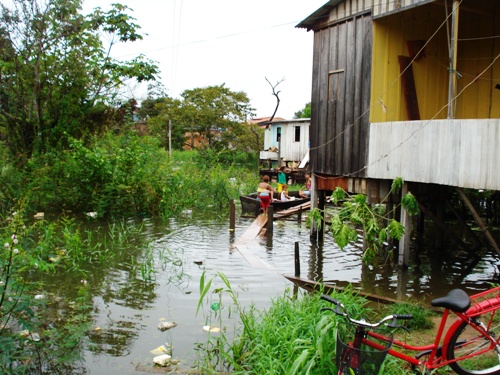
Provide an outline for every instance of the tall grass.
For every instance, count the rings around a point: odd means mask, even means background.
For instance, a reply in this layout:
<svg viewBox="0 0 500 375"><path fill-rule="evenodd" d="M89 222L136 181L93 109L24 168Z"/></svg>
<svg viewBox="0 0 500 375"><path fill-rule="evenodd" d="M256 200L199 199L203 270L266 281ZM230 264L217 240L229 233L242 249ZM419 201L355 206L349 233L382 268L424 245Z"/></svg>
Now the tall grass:
<svg viewBox="0 0 500 375"><path fill-rule="evenodd" d="M211 306L204 311L208 324L221 327L221 333L213 334L208 337L207 342L200 345L204 355L198 365L203 373L213 373L217 371L227 371L234 375L253 374L281 374L285 375L312 374L320 375L335 374L337 370L335 361L336 345L336 326L343 319L329 311L321 311L321 307L333 307L321 299L319 293L311 294L303 293L293 294L289 289L281 296L274 299L267 310L260 311L251 306L247 310L242 307L228 280L222 273L215 276L222 279L224 286L214 288L211 294L213 278L206 281L205 274L200 281L200 294L198 310L202 310L203 305ZM365 299L351 292L340 292L332 296L349 307L349 312L358 318L380 314L369 307ZM389 356L378 373L388 375L414 374L411 368L401 361ZM227 311L229 316L237 311L240 324L234 336L226 334L232 331L222 315L222 311ZM230 296L229 302L222 297L225 292Z"/></svg>
<svg viewBox="0 0 500 375"><path fill-rule="evenodd" d="M12 207L16 200L26 197L26 209L32 213L39 211L59 213L70 211L74 214L96 212L99 217L163 216L168 217L174 216L186 209L227 209L229 198L237 199L240 194L254 190L258 180L252 157L242 153L224 153L224 157L219 153L188 151L174 151L171 156L161 147L156 139L146 136L139 137L133 133L119 135L111 134L84 142L76 139L69 139L69 149L60 151L56 150L32 157L25 166L16 165L14 160L9 158L7 154L1 154L3 166L0 172L3 182L0 192L0 198L5 204L1 208Z"/></svg>

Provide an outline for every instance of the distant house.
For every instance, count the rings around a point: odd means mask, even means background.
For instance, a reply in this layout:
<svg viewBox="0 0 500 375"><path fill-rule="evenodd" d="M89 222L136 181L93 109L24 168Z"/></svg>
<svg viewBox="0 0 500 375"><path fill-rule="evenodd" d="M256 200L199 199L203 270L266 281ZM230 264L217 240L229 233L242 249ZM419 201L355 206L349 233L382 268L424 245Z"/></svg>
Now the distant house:
<svg viewBox="0 0 500 375"><path fill-rule="evenodd" d="M500 190L500 46L497 26L500 21L500 9L498 0L331 0L296 26L314 31L313 74L312 79L310 151L310 168L313 173L314 194L320 197L339 186L351 192L366 194L370 202L376 203L388 193L393 178L402 177L405 181L405 191L412 190L427 217L439 220L444 210L447 196L457 192L467 204L460 188ZM399 265L408 264L409 232L400 244ZM403 211L401 219L405 226L409 223ZM499 246L490 241L497 251Z"/></svg>
<svg viewBox="0 0 500 375"><path fill-rule="evenodd" d="M261 161L275 161L278 166L278 157L281 161L281 164L290 166L294 165L297 167L304 159L308 157L309 145L309 134L310 118L288 120L276 118L270 123L268 122L269 118L263 118L259 119L253 119L253 121L259 120L257 123L265 128L263 149L260 153L260 157Z"/></svg>
<svg viewBox="0 0 500 375"><path fill-rule="evenodd" d="M189 150L196 149L205 148L209 146L209 141L204 133L197 132L187 132L183 134L185 139L182 148L184 150ZM212 138L212 142L215 140L220 140L222 130L214 127L210 131Z"/></svg>

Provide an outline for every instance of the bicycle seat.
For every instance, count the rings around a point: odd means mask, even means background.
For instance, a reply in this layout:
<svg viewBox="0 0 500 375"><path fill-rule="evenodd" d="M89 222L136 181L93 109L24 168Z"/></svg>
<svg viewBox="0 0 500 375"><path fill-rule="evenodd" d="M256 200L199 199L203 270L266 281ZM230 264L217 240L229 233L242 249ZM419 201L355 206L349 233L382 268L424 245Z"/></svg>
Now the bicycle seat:
<svg viewBox="0 0 500 375"><path fill-rule="evenodd" d="M447 296L434 299L430 304L435 307L440 307L447 308L453 311L462 312L467 311L471 304L470 298L463 290L459 289L454 289L449 292Z"/></svg>

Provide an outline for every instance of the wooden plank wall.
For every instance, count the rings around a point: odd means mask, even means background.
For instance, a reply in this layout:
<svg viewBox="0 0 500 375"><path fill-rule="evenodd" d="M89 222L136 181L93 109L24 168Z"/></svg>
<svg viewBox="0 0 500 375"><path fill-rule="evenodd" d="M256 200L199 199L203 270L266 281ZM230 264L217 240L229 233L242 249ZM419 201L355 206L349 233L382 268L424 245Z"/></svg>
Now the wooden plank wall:
<svg viewBox="0 0 500 375"><path fill-rule="evenodd" d="M373 0L373 17L376 18L380 16L384 16L393 13L409 9L410 8L422 5L426 3L436 2L436 0L383 0Z"/></svg>
<svg viewBox="0 0 500 375"><path fill-rule="evenodd" d="M310 138L311 142L311 168L313 172L331 175L354 175L360 177L364 176L367 155L371 70L371 59L373 26L370 14L366 14L315 32L312 90L312 112Z"/></svg>
<svg viewBox="0 0 500 375"><path fill-rule="evenodd" d="M330 11L328 19L329 24L345 20L353 17L358 15L362 13L371 12L373 0L345 0L342 1Z"/></svg>
<svg viewBox="0 0 500 375"><path fill-rule="evenodd" d="M397 177L401 177L406 181L436 184L476 189L500 190L500 144L500 119L472 119L468 120L442 120L374 123L370 124L370 144L367 177L371 178L392 180Z"/></svg>

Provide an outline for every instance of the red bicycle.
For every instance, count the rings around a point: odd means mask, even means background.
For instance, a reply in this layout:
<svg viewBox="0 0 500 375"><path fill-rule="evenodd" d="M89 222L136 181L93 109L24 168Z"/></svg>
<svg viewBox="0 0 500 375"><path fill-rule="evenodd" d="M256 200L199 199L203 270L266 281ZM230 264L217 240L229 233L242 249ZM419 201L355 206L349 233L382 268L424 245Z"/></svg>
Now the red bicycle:
<svg viewBox="0 0 500 375"><path fill-rule="evenodd" d="M397 323L402 319L411 319L412 315L389 315L375 323L354 319L349 315L345 306L339 301L327 295L321 295L323 299L337 306L333 308L323 308L346 318L347 323L338 325L336 358L339 375L377 375L387 354L405 361L426 374L430 374L433 369L449 365L459 375L500 374L500 313L497 317L496 311L500 308L500 287L496 287L469 297L462 289L451 290L447 296L435 299L431 302L432 306L443 308L442 317L433 342L427 345L410 345L393 338L392 331L397 328L407 328ZM455 319L447 328L447 323L454 315Z"/></svg>

